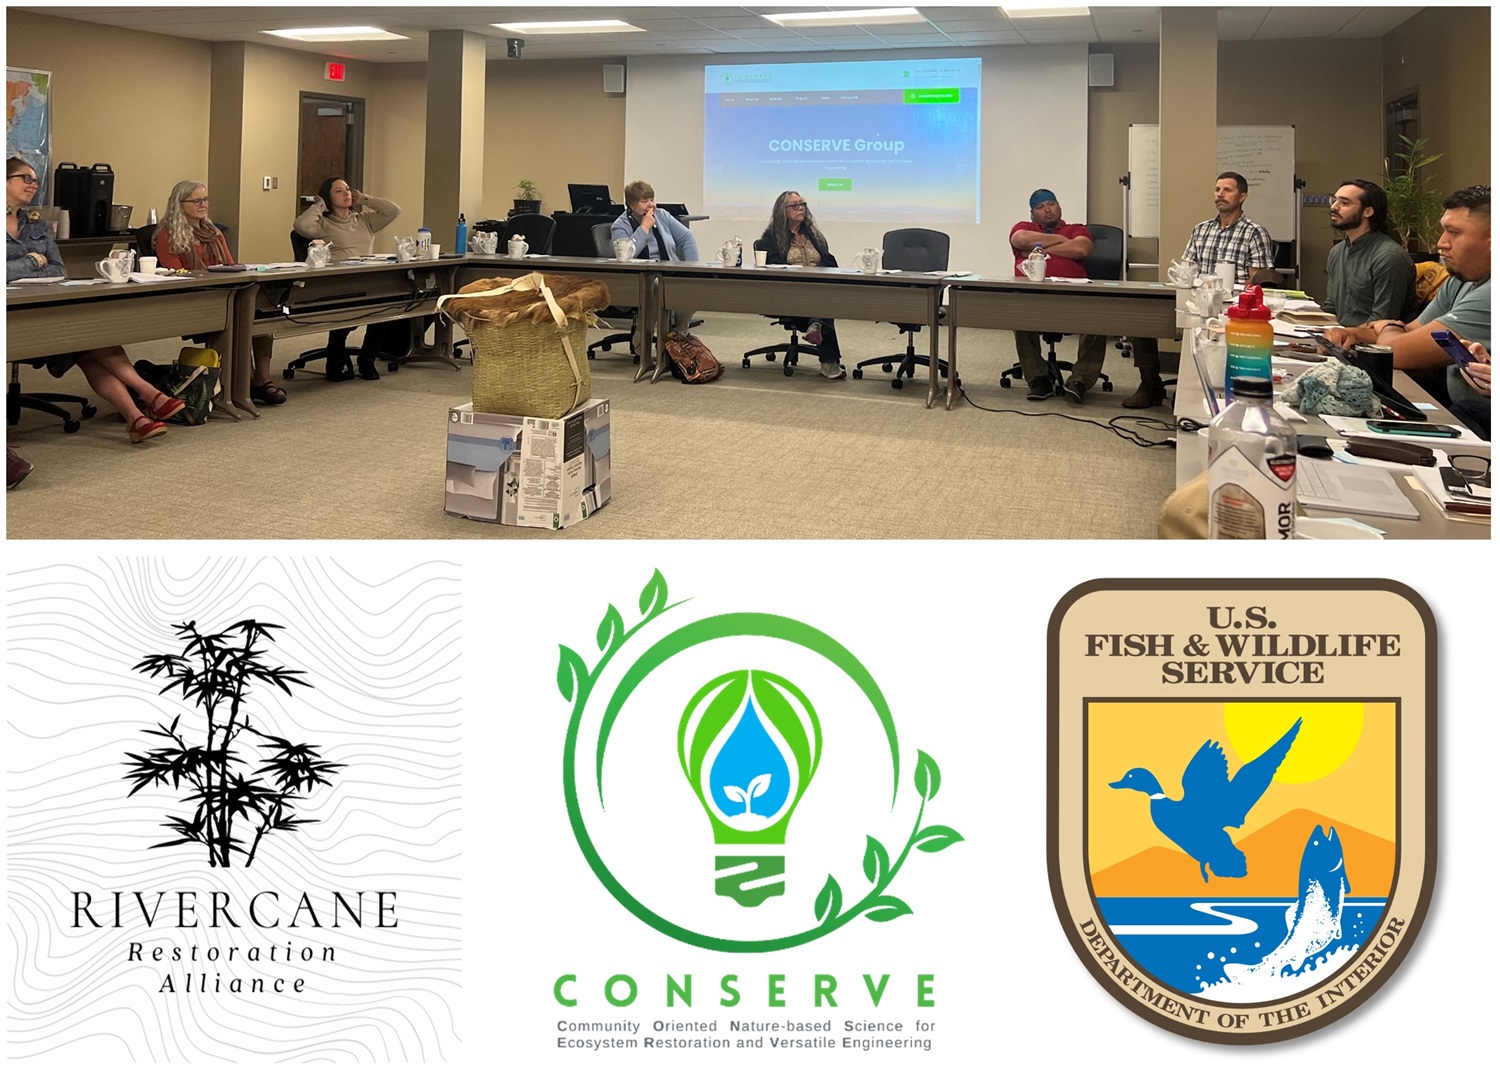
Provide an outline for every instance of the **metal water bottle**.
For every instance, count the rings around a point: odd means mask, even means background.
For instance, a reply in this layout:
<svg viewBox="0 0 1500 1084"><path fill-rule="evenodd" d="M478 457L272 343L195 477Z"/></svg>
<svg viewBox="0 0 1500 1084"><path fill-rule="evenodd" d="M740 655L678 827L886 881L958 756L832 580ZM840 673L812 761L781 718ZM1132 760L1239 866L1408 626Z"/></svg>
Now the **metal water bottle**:
<svg viewBox="0 0 1500 1084"><path fill-rule="evenodd" d="M1297 443L1295 431L1273 408L1271 379L1238 376L1230 378L1235 395L1233 403L1215 418L1208 432L1208 479L1209 501L1208 534L1209 539L1292 539L1295 534L1295 482Z"/></svg>
<svg viewBox="0 0 1500 1084"><path fill-rule="evenodd" d="M460 255L465 254L467 249L468 231L465 215L461 212L457 223L456 230L455 252Z"/></svg>

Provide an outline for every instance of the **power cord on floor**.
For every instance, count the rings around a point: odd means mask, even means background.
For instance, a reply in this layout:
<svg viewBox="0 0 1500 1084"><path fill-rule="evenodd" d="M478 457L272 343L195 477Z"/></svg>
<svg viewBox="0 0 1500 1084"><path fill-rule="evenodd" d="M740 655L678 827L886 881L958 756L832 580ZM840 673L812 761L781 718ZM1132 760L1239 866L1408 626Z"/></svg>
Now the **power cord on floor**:
<svg viewBox="0 0 1500 1084"><path fill-rule="evenodd" d="M992 413L1013 414L1024 417L1055 417L1071 422L1101 428L1141 448L1171 448L1177 446L1175 436L1166 436L1160 439L1152 439L1145 433L1152 432L1170 434L1195 431L1205 427L1188 419L1165 420L1153 417L1128 415L1118 415L1104 422L1055 411L1031 411L983 406L970 397L966 388L959 389L965 401L979 410Z"/></svg>

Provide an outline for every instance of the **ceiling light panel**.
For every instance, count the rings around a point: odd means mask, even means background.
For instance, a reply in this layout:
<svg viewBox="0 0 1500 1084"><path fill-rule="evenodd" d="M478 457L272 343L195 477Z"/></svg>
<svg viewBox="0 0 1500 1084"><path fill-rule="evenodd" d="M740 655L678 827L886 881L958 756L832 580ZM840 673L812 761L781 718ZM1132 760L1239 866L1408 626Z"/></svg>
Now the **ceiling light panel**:
<svg viewBox="0 0 1500 1084"><path fill-rule="evenodd" d="M884 25L926 22L925 17L915 8L886 8L778 14L764 16L767 20L791 29L861 25Z"/></svg>
<svg viewBox="0 0 1500 1084"><path fill-rule="evenodd" d="M305 42L387 41L388 40L409 40L406 36L389 32L379 28L363 26L331 27L269 30L261 32L270 35Z"/></svg>
<svg viewBox="0 0 1500 1084"><path fill-rule="evenodd" d="M520 22L505 24L490 24L498 28L513 32L539 35L562 34L591 34L644 32L643 28L634 26L619 20L582 20L575 21Z"/></svg>

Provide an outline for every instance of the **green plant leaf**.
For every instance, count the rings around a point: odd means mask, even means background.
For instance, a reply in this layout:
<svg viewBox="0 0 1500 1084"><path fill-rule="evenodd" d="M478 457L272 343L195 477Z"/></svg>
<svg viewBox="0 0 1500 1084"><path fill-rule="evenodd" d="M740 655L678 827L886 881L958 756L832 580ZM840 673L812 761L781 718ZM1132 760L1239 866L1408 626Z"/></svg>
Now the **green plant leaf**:
<svg viewBox="0 0 1500 1084"><path fill-rule="evenodd" d="M587 676L587 669L581 657L571 649L564 645L559 645L560 659L557 674L558 687L565 699L571 702Z"/></svg>
<svg viewBox="0 0 1500 1084"><path fill-rule="evenodd" d="M936 762L925 752L918 750L918 761L914 776L915 786L925 801L931 801L937 794L940 786L941 776Z"/></svg>
<svg viewBox="0 0 1500 1084"><path fill-rule="evenodd" d="M862 914L868 919L877 922L888 922L904 915L913 913L910 907L901 899L891 896L881 896L871 901Z"/></svg>
<svg viewBox="0 0 1500 1084"><path fill-rule="evenodd" d="M841 890L835 878L830 875L815 900L815 915L820 925L826 925L838 917L842 903L842 897Z"/></svg>
<svg viewBox="0 0 1500 1084"><path fill-rule="evenodd" d="M924 829L914 838L914 844L918 850L931 853L940 851L964 839L959 833L950 827L934 825Z"/></svg>
<svg viewBox="0 0 1500 1084"><path fill-rule="evenodd" d="M863 869L866 877L872 884L879 885L886 875L890 868L890 862L887 850L881 843L872 836L867 836L867 845L863 858Z"/></svg>
<svg viewBox="0 0 1500 1084"><path fill-rule="evenodd" d="M649 617L665 610L667 598L667 585L659 569L654 571L652 576L643 590L639 598L639 608L642 616Z"/></svg>
<svg viewBox="0 0 1500 1084"><path fill-rule="evenodd" d="M623 636L624 631L623 620L614 605L610 604L598 628L596 635L596 641L600 650L607 652L611 643Z"/></svg>

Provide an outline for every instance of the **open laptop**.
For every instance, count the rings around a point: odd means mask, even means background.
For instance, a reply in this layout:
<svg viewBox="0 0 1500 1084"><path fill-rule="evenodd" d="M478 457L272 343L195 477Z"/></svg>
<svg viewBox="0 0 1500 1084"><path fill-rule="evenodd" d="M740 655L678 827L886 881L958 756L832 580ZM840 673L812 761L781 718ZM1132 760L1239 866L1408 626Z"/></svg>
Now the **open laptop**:
<svg viewBox="0 0 1500 1084"><path fill-rule="evenodd" d="M1295 475L1298 501L1305 507L1354 514L1365 514L1412 520L1419 519L1420 514L1403 491L1392 472L1380 467L1370 467L1299 456Z"/></svg>

